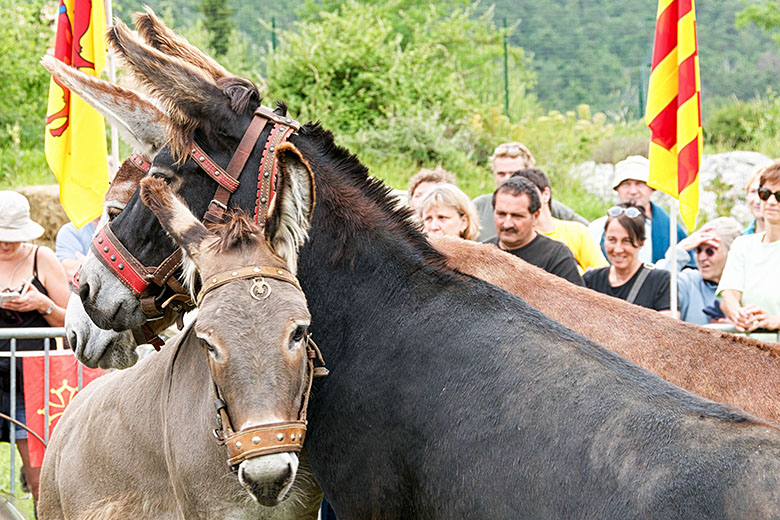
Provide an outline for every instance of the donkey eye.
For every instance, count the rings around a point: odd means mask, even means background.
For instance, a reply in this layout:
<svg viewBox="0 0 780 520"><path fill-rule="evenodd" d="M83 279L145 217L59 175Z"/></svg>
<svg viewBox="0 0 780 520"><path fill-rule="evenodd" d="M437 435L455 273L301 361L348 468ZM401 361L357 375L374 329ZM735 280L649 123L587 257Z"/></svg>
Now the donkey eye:
<svg viewBox="0 0 780 520"><path fill-rule="evenodd" d="M293 342L297 343L301 342L304 338L307 332L307 327L303 325L298 325L293 333L292 340Z"/></svg>
<svg viewBox="0 0 780 520"><path fill-rule="evenodd" d="M160 179L166 182L166 183L170 183L171 179L166 173L159 169L155 169L153 168L150 173L150 176L153 178Z"/></svg>
<svg viewBox="0 0 780 520"><path fill-rule="evenodd" d="M209 353L213 354L216 352L214 346L207 341L205 340L201 340L202 345Z"/></svg>

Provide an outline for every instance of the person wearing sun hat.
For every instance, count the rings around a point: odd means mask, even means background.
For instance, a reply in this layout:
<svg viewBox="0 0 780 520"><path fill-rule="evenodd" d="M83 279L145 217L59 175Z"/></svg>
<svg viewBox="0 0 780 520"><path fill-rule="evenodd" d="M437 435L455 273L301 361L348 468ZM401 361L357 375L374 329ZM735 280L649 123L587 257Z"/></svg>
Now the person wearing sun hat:
<svg viewBox="0 0 780 520"><path fill-rule="evenodd" d="M67 281L64 270L50 248L30 243L44 233L44 228L30 218L29 202L21 193L0 190L0 328L59 327L64 326L65 308L69 296ZM27 431L16 426L17 445L22 459L25 475L33 497L37 500L39 473L40 468L30 468L27 447ZM10 416L10 358L0 358L0 411ZM24 424L25 420L21 359L16 360L16 418ZM16 343L16 350L42 350L42 339L20 339ZM4 422L0 435L0 439L8 439L10 423ZM0 340L0 350L10 351L10 340Z"/></svg>
<svg viewBox="0 0 780 520"><path fill-rule="evenodd" d="M612 187L617 193L620 203L630 203L643 208L646 216L645 242L639 253L640 260L645 263L654 263L664 258L670 244L670 216L663 208L651 201L652 194L656 191L648 185L649 175L649 160L642 156L630 156L615 165L615 173ZM603 240L604 228L607 215L595 220L588 226L591 233L606 255ZM677 227L677 242L687 237L687 232L678 222ZM689 261L687 265L695 268L696 264L693 256L689 255Z"/></svg>

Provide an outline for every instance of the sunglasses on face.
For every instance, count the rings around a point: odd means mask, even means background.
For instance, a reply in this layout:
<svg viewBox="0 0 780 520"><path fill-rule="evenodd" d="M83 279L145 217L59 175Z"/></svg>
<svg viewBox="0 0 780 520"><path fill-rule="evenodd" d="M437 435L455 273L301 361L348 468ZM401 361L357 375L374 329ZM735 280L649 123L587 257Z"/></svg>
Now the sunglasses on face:
<svg viewBox="0 0 780 520"><path fill-rule="evenodd" d="M715 253L715 249L711 247L707 246L700 246L696 248L696 254L698 255L702 253L703 253L708 257L712 257Z"/></svg>
<svg viewBox="0 0 780 520"><path fill-rule="evenodd" d="M761 200L766 202L773 194L777 202L780 203L780 190L773 192L768 189L764 187L760 187L758 191L758 195Z"/></svg>
<svg viewBox="0 0 780 520"><path fill-rule="evenodd" d="M630 207L626 208L618 206L613 206L607 210L608 217L617 217L623 214L630 218L635 218L641 215L641 211L635 207Z"/></svg>

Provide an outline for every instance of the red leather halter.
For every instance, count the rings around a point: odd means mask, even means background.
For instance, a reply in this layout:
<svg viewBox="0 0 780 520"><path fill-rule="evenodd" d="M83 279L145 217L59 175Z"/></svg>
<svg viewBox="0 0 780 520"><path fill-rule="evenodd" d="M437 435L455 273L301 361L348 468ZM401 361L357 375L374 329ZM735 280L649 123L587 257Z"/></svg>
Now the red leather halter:
<svg viewBox="0 0 780 520"><path fill-rule="evenodd" d="M270 122L272 126L265 144L258 173L258 188L255 212L255 222L263 228L273 197L277 166L274 149L300 128L300 124L290 118L276 114L268 107L260 106L255 110L252 120L227 166L224 170L192 140L188 155L219 185L203 219L207 222L219 222L228 206L231 195L238 189L240 176L265 126ZM146 266L133 256L106 225L93 239L91 249L98 259L139 298L144 313L150 318L161 317L168 305L180 312L185 312L195 307L188 293L172 275L181 264L182 250L178 249L158 266ZM135 153L131 158L133 163L148 173L150 164ZM168 285L174 294L160 302L156 296ZM158 289L153 295L145 296L153 283Z"/></svg>

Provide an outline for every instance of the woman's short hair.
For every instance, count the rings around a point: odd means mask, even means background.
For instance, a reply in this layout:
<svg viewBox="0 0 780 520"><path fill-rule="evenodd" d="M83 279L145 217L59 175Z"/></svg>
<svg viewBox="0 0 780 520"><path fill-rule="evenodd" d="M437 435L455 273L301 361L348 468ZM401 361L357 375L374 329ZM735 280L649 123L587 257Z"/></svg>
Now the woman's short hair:
<svg viewBox="0 0 780 520"><path fill-rule="evenodd" d="M645 212L643 206L638 206L629 202L616 205L614 208L620 208L627 210L630 208L636 208L640 214L634 217L629 217L624 210L615 216L608 215L604 226L605 234L609 224L616 219L627 232L632 245L636 247L641 247L644 243L646 238L645 231Z"/></svg>
<svg viewBox="0 0 780 520"><path fill-rule="evenodd" d="M714 219L706 224L712 226L714 234L717 234L720 240L720 244L728 251L736 237L740 236L742 232L742 228L738 222L732 217L719 217Z"/></svg>
<svg viewBox="0 0 780 520"><path fill-rule="evenodd" d="M479 218L475 206L466 194L461 190L452 184L438 184L431 189L422 199L418 209L418 213L421 219L424 212L435 206L444 205L452 208L461 216L465 216L467 223L466 229L461 234L461 238L469 240L475 240L479 232Z"/></svg>
<svg viewBox="0 0 780 520"><path fill-rule="evenodd" d="M456 180L454 174L442 168L440 164L434 169L422 168L419 172L411 177L409 181L408 190L409 197L411 197L418 185L424 182L456 184Z"/></svg>
<svg viewBox="0 0 780 520"><path fill-rule="evenodd" d="M765 183L769 182L775 184L780 183L780 160L778 160L763 169L760 176L759 187L763 187Z"/></svg>

